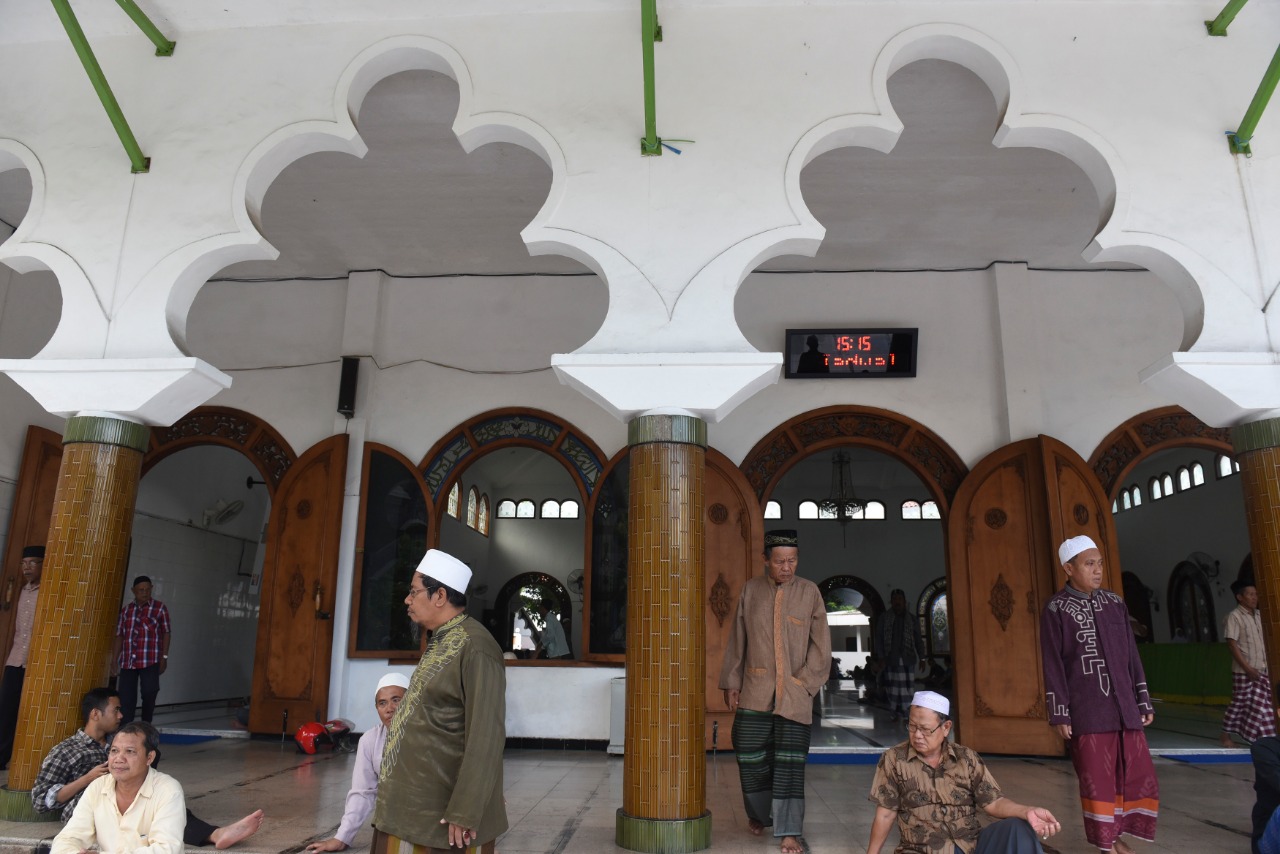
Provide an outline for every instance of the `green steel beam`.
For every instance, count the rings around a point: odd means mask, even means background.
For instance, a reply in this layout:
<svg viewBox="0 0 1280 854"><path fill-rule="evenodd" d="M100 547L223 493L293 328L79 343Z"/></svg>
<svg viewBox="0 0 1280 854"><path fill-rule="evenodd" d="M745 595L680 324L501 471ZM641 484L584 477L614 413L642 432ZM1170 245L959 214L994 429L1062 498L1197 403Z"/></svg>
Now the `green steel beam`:
<svg viewBox="0 0 1280 854"><path fill-rule="evenodd" d="M656 0L641 0L642 22L642 56L644 88L645 134L641 141L641 155L646 156L660 156L662 152L661 141L656 132L656 114L654 44L662 38L661 30L657 18Z"/></svg>
<svg viewBox="0 0 1280 854"><path fill-rule="evenodd" d="M172 56L177 43L167 39L133 0L117 0L118 4L152 42L156 47L156 56Z"/></svg>
<svg viewBox="0 0 1280 854"><path fill-rule="evenodd" d="M129 157L133 173L144 173L149 171L150 159L144 156L137 141L132 132L76 17L67 0L51 0L75 50L82 63L99 98Z"/></svg>
<svg viewBox="0 0 1280 854"><path fill-rule="evenodd" d="M1227 133L1230 149L1235 154L1243 154L1251 156L1251 140L1263 113L1280 80L1280 47L1279 45L1237 131Z"/></svg>
<svg viewBox="0 0 1280 854"><path fill-rule="evenodd" d="M1248 0L1230 0L1222 11L1214 20L1204 22L1210 36L1226 36L1228 27Z"/></svg>

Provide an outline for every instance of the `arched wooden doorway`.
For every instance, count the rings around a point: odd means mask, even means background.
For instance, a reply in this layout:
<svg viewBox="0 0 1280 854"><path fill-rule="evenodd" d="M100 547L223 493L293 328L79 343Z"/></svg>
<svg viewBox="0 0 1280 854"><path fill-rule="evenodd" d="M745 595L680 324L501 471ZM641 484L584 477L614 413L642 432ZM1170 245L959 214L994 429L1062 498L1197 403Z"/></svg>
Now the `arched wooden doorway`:
<svg viewBox="0 0 1280 854"><path fill-rule="evenodd" d="M1196 447L1231 456L1235 453L1230 440L1230 431L1224 428L1212 428L1180 407L1170 406L1147 411L1130 418L1105 437L1092 454L1088 462L1109 498L1114 500L1130 472L1146 458L1161 451L1181 447Z"/></svg>

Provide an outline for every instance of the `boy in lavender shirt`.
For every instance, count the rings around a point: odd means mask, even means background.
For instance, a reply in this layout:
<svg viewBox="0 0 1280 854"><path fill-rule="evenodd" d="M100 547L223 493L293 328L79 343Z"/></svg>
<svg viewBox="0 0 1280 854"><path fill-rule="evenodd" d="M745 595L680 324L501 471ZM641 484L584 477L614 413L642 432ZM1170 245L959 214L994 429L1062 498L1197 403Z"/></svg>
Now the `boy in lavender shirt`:
<svg viewBox="0 0 1280 854"><path fill-rule="evenodd" d="M387 728L408 688L409 679L400 673L388 673L378 682L375 694L375 705L380 722L360 738L357 749L356 763L352 777L352 785L345 800L345 811L340 825L334 837L307 845L305 850L312 853L341 851L350 847L356 835L374 809L382 755L386 740Z"/></svg>

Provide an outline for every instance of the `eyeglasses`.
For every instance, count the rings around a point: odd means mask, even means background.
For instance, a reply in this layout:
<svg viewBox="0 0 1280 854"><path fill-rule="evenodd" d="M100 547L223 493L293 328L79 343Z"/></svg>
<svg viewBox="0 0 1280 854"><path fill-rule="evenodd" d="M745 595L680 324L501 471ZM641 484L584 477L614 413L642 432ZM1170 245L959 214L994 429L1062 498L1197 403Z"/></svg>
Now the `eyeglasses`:
<svg viewBox="0 0 1280 854"><path fill-rule="evenodd" d="M414 588L410 587L407 594L407 597L412 600L420 593L428 592L427 588Z"/></svg>
<svg viewBox="0 0 1280 854"><path fill-rule="evenodd" d="M931 735L943 726L947 721L943 721L933 728L929 728L922 725L908 723L907 728L908 732L912 734Z"/></svg>

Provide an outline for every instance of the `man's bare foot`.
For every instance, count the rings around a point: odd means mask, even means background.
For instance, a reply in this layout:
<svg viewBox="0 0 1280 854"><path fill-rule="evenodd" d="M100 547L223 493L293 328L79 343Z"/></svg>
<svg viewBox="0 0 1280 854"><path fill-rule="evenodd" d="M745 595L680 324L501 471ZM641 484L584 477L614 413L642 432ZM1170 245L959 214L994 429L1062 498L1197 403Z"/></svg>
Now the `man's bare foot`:
<svg viewBox="0 0 1280 854"><path fill-rule="evenodd" d="M216 848L222 850L230 847L250 837L260 829L264 819L264 811L259 809L230 825L215 829L210 837Z"/></svg>
<svg viewBox="0 0 1280 854"><path fill-rule="evenodd" d="M751 834L755 836L760 836L763 834L764 826L762 823L753 819L749 819L748 825L748 829Z"/></svg>
<svg viewBox="0 0 1280 854"><path fill-rule="evenodd" d="M805 846L799 837L792 836L782 837L780 851L784 854L804 854L805 850Z"/></svg>
<svg viewBox="0 0 1280 854"><path fill-rule="evenodd" d="M1117 839L1113 846L1113 854L1136 854L1133 848L1126 843Z"/></svg>
<svg viewBox="0 0 1280 854"><path fill-rule="evenodd" d="M1227 734L1223 733L1220 738L1220 745L1224 748L1232 748L1235 746L1231 737Z"/></svg>

